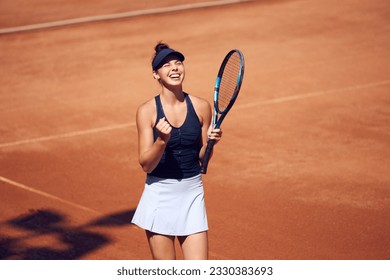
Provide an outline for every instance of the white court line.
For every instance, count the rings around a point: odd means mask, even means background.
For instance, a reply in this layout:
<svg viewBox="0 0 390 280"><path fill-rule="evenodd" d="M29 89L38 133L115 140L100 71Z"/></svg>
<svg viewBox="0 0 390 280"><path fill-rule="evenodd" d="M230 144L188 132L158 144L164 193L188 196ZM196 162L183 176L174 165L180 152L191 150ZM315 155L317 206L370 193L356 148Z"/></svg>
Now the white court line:
<svg viewBox="0 0 390 280"><path fill-rule="evenodd" d="M101 215L102 213L99 212L90 208L80 205L61 198L42 191L32 188L20 183L11 180L4 177L0 176L0 181L5 183L19 188L28 191L42 196L60 202L74 207L88 212Z"/></svg>
<svg viewBox="0 0 390 280"><path fill-rule="evenodd" d="M372 83L365 84L347 87L340 88L314 92L310 93L296 95L277 98L258 102L253 102L246 104L238 105L234 108L238 109L247 108L272 104L282 103L296 100L309 98L322 95L338 93L343 92L347 92L355 90L365 89L379 87L385 85L390 85L390 80L386 80L384 81L380 81Z"/></svg>
<svg viewBox="0 0 390 280"><path fill-rule="evenodd" d="M0 148L10 147L15 146L34 143L47 141L59 139L64 138L68 138L77 136L86 135L97 133L114 130L130 127L135 126L135 121L130 123L121 124L117 125L113 125L99 128L91 129L80 131L76 131L63 134L60 134L43 137L29 139L12 142L0 144Z"/></svg>
<svg viewBox="0 0 390 280"><path fill-rule="evenodd" d="M386 80L365 84L321 91L284 97L261 101L259 102L253 102L246 104L240 104L235 106L235 109L249 108L254 107L287 102L297 100L309 98L322 95L338 93L343 92L348 92L353 90L357 90L378 87L390 84L390 80ZM77 131L68 133L36 138L29 139L6 143L0 144L0 149L3 148L16 146L21 145L47 141L84 135L86 135L108 131L126 128L130 127L135 126L135 122L130 122L132 123L128 123L98 128L81 131Z"/></svg>
<svg viewBox="0 0 390 280"><path fill-rule="evenodd" d="M250 2L255 0L221 0L219 1L215 1L196 3L179 5L175 6L133 11L128 12L111 14L78 18L37 24L15 27L6 28L0 29L0 34L4 34L20 32L63 26L94 22L127 18L155 14L159 14L187 10L220 6L239 3L246 2Z"/></svg>

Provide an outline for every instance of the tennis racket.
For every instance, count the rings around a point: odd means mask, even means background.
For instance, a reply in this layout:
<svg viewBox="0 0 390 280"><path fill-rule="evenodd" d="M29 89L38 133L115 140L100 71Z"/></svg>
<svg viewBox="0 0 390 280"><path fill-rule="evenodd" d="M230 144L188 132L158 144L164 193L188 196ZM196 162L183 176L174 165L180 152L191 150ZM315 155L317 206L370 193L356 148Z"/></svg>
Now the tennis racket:
<svg viewBox="0 0 390 280"><path fill-rule="evenodd" d="M213 128L219 128L223 121L235 102L241 87L244 73L244 57L241 51L236 49L229 52L224 59L220 67L216 80L214 92L214 104L212 124ZM210 139L209 138L202 162L201 169L201 174L206 174L208 165L215 141Z"/></svg>

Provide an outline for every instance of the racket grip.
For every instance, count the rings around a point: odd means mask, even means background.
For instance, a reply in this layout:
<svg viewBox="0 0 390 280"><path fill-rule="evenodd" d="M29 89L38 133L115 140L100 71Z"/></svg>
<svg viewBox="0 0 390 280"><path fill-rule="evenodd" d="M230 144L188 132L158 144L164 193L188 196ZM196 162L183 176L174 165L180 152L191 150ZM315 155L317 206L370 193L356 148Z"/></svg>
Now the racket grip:
<svg viewBox="0 0 390 280"><path fill-rule="evenodd" d="M207 173L207 169L210 158L212 153L213 147L216 141L214 140L209 140L207 144L207 145L204 156L202 162L201 168L201 172L202 174L206 174Z"/></svg>

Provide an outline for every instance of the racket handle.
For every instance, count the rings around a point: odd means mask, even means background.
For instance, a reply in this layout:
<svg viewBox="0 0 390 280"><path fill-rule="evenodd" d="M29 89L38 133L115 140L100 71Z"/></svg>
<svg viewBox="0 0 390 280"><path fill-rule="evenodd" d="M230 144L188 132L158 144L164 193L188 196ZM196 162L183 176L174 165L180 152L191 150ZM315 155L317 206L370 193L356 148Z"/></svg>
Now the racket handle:
<svg viewBox="0 0 390 280"><path fill-rule="evenodd" d="M203 159L201 167L201 172L202 174L206 174L207 173L207 169L211 154L212 154L213 147L216 141L214 140L209 140L207 144L207 145Z"/></svg>

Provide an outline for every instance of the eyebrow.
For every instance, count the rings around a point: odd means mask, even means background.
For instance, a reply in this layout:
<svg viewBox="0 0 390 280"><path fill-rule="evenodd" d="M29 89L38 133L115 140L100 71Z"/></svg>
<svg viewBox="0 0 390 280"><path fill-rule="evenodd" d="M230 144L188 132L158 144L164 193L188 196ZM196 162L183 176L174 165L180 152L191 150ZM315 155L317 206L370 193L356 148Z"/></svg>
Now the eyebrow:
<svg viewBox="0 0 390 280"><path fill-rule="evenodd" d="M162 65L168 64L172 61L174 61L174 63L180 62L181 63L183 62L179 59L170 59L165 61L164 61Z"/></svg>

